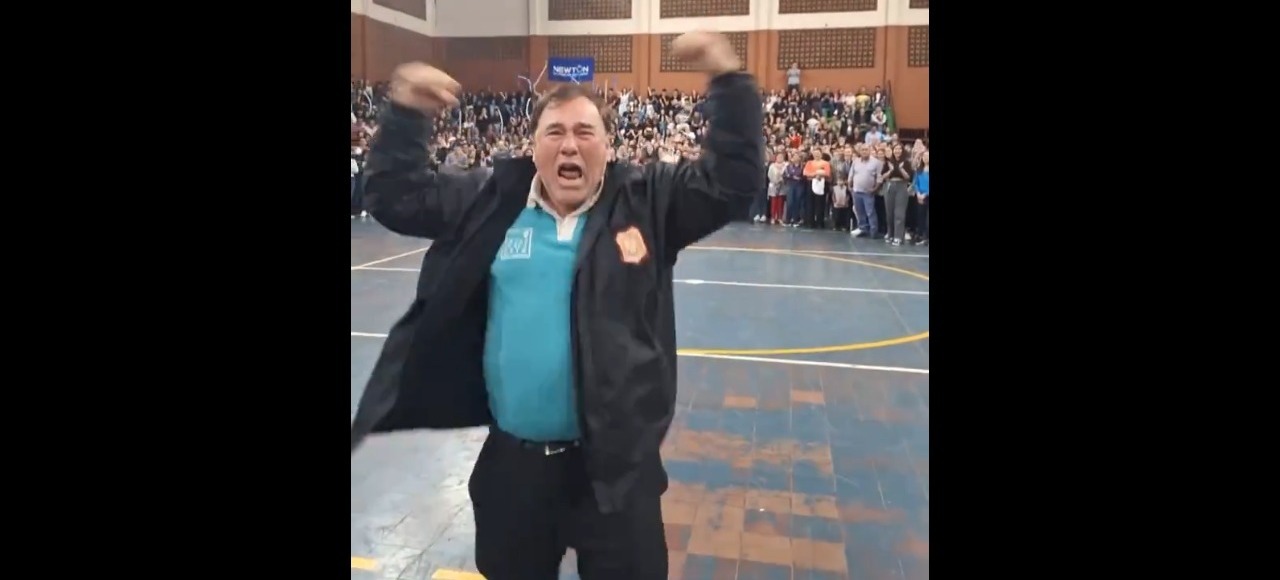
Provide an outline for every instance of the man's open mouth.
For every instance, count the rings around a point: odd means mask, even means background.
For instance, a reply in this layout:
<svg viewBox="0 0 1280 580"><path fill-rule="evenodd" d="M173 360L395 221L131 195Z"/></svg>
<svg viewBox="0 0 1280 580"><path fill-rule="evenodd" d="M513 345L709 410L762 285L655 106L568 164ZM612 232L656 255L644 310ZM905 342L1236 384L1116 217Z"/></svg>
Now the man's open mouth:
<svg viewBox="0 0 1280 580"><path fill-rule="evenodd" d="M572 180L580 179L583 175L582 168L576 164L570 163L561 163L556 170L559 177Z"/></svg>

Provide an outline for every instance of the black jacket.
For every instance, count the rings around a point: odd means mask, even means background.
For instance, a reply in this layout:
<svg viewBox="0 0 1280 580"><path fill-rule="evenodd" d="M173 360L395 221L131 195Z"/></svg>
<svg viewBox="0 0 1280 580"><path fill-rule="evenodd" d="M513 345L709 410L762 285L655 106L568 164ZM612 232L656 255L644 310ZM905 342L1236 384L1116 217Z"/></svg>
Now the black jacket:
<svg viewBox="0 0 1280 580"><path fill-rule="evenodd" d="M576 385L588 475L602 512L618 511L632 492L661 493L667 486L658 453L674 414L677 369L672 271L678 251L721 228L764 185L761 134L762 113L757 87L751 76L735 73L715 77L710 84L711 132L699 161L645 165L609 164L600 198L590 210L578 253L571 321ZM459 428L491 424L482 368L489 270L509 227L525 207L535 168L530 157L497 161L490 179L477 170L460 175L427 171L428 122L423 114L393 105L386 111L368 157L364 202L370 214L393 232L435 240L424 256L415 301L391 330L362 397L351 431L352 452L367 434L426 428ZM622 261L618 235L638 229L648 255L636 265Z"/></svg>

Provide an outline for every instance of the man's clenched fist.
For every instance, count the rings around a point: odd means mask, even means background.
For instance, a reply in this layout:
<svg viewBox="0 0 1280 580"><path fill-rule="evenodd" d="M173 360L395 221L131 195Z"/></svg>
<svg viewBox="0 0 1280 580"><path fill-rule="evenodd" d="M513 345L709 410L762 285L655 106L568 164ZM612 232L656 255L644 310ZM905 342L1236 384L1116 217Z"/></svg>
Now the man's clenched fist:
<svg viewBox="0 0 1280 580"><path fill-rule="evenodd" d="M671 45L672 50L675 57L693 64L700 69L714 75L737 71L741 68L741 63L727 38L719 33L704 31L696 31L683 34L675 39Z"/></svg>
<svg viewBox="0 0 1280 580"><path fill-rule="evenodd" d="M457 94L461 89L460 84L444 72L434 67L418 62L403 64L396 68L392 76L389 98L400 105L424 111L434 111L458 104Z"/></svg>

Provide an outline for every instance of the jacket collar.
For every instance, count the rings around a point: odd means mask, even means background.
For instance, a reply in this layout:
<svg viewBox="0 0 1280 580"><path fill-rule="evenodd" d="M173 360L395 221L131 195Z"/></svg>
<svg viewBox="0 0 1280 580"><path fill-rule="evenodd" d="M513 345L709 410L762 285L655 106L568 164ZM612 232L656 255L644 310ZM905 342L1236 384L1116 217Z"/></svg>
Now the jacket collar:
<svg viewBox="0 0 1280 580"><path fill-rule="evenodd" d="M596 208L595 217L588 220L580 242L577 258L577 268L581 268L584 259L589 253L600 235L608 228L609 214L613 205L618 197L618 192L625 187L639 169L626 163L610 162L607 166L601 188L587 207ZM498 195L503 196L505 203L518 204L521 209L527 207L537 173L531 157L519 157L496 161L493 176Z"/></svg>
<svg viewBox="0 0 1280 580"><path fill-rule="evenodd" d="M541 180L536 171L530 183L526 208L540 207L558 220L566 220L580 216L590 210L599 199L604 186L604 178L595 192L579 207L568 214L564 216L559 215L549 204L543 194Z"/></svg>

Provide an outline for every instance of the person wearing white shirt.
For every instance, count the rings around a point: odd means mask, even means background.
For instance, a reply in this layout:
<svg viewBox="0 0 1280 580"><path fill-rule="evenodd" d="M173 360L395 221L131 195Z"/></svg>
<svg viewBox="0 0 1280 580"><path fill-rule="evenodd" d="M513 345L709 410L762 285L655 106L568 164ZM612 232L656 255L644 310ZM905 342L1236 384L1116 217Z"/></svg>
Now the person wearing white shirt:
<svg viewBox="0 0 1280 580"><path fill-rule="evenodd" d="M879 186L877 179L883 163L870 155L870 146L863 144L854 146L858 157L851 161L847 181L852 194L857 222L856 227L849 233L856 237L875 237L881 229L876 211L875 193Z"/></svg>
<svg viewBox="0 0 1280 580"><path fill-rule="evenodd" d="M883 129L887 121L887 117L881 106L876 106L871 116L871 123L879 129Z"/></svg>

